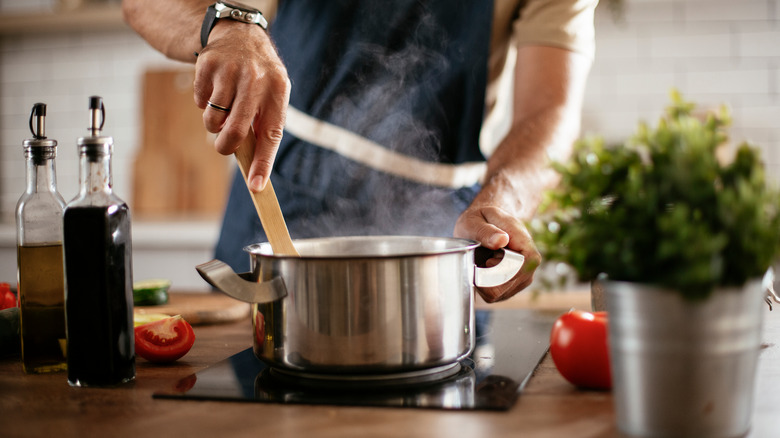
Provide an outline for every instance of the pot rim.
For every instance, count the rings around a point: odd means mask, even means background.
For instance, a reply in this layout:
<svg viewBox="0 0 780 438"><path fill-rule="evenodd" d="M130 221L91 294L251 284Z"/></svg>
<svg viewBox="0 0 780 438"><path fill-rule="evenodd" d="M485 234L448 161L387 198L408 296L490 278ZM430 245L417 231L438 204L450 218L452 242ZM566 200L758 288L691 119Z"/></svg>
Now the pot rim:
<svg viewBox="0 0 780 438"><path fill-rule="evenodd" d="M400 235L368 235L366 236L343 236L294 239L292 244L313 245L336 242L342 243L371 241L377 243L383 243L394 242L412 244L417 244L427 241L434 241L438 243L443 243L443 247L437 248L426 248L398 251L389 251L393 248L384 248L384 252L380 246L375 250L352 254L324 254L306 255L304 251L300 256L273 254L270 242L263 242L251 244L242 249L253 256L275 259L335 260L376 259L387 259L405 257L434 256L469 251L479 247L480 243L474 240L450 237Z"/></svg>

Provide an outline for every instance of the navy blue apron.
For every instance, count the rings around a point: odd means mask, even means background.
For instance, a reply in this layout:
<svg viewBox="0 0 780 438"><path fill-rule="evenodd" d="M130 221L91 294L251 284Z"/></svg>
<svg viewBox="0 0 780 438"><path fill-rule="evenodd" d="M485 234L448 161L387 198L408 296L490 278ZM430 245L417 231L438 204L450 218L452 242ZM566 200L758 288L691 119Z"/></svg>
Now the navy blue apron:
<svg viewBox="0 0 780 438"><path fill-rule="evenodd" d="M485 0L364 0L282 0L270 31L292 82L291 106L315 118L346 129L401 154L432 162L453 163L485 161L479 149L479 133L483 118L493 3ZM393 234L450 236L459 213L471 202L479 187L448 188L425 185L373 169L285 132L271 178L293 238L352 235ZM248 270L249 258L242 249L248 244L267 241L241 176L237 171L233 183L215 256L240 272Z"/></svg>

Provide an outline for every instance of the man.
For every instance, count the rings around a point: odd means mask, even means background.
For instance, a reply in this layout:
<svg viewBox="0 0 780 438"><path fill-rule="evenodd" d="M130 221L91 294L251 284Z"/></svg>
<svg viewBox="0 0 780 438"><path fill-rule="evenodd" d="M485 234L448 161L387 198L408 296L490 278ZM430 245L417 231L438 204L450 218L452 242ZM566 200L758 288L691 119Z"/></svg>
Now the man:
<svg viewBox="0 0 780 438"><path fill-rule="evenodd" d="M123 0L125 20L154 47L172 59L195 63L195 103L204 110L204 124L209 132L219 133L214 146L221 154L231 154L253 125L256 138L254 160L249 172L250 189L260 191L271 177L293 238L347 234L447 234L475 240L491 249L508 248L522 253L527 261L512 287L483 298L489 302L505 299L530 284L541 258L523 222L532 218L543 191L557 181L548 160L565 158L579 132L579 118L586 79L593 57L593 12L598 0L426 0L286 0L264 4L270 25L267 32L262 26L228 18L213 19L217 8L254 18L252 7L231 3L208 6L214 0ZM239 175L235 178L216 255L236 268L246 264L242 246L263 240L261 228ZM500 104L500 97L512 98L508 133L492 145L487 144L484 122ZM516 49L513 92L507 96L498 93L498 81L511 47Z"/></svg>

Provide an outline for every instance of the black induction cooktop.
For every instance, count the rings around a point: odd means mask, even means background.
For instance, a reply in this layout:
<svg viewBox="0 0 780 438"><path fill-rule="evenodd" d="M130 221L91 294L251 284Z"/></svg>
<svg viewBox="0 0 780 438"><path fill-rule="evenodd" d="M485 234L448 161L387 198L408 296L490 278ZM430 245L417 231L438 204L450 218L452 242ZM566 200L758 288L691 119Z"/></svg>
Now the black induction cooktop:
<svg viewBox="0 0 780 438"><path fill-rule="evenodd" d="M549 334L556 315L525 309L498 309L494 310L477 310L475 316L476 340L475 349L470 356L430 377L367 384L363 382L313 382L273 370L256 358L251 348L181 380L173 388L155 393L154 398L293 404L312 404L469 410L507 410L512 406L549 347Z"/></svg>

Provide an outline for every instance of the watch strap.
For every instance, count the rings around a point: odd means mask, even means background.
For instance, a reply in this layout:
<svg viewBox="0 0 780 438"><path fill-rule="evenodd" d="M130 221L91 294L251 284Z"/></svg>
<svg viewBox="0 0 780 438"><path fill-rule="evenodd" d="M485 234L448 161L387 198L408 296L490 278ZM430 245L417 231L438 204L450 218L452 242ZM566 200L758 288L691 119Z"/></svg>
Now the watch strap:
<svg viewBox="0 0 780 438"><path fill-rule="evenodd" d="M200 36L201 42L201 46L204 47L207 45L209 35L211 31L215 25L217 20L217 11L215 5L211 4L207 9L201 28L201 32Z"/></svg>

